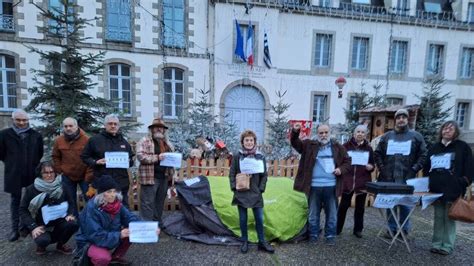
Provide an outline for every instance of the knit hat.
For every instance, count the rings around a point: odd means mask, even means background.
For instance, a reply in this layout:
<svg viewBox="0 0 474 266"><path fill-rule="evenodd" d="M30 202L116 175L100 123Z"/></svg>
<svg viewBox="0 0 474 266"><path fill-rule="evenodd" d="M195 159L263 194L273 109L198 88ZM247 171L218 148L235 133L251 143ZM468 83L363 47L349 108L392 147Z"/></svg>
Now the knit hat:
<svg viewBox="0 0 474 266"><path fill-rule="evenodd" d="M395 118L395 119L400 115L405 115L408 119L409 115L407 110L402 108L402 109L397 110L394 116Z"/></svg>
<svg viewBox="0 0 474 266"><path fill-rule="evenodd" d="M97 190L99 194L111 189L118 189L118 185L114 179L111 176L107 175L103 175L98 178L94 180L93 185Z"/></svg>

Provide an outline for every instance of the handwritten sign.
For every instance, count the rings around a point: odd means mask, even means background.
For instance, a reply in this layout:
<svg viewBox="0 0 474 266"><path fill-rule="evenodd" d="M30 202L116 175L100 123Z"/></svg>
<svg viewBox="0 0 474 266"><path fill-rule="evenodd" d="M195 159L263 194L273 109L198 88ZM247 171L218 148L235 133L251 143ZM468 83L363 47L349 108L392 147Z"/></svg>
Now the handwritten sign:
<svg viewBox="0 0 474 266"><path fill-rule="evenodd" d="M384 209L392 208L397 205L412 206L416 206L421 196L417 195L412 195L390 194L381 194L381 193L376 196L373 206L377 208L386 208Z"/></svg>
<svg viewBox="0 0 474 266"><path fill-rule="evenodd" d="M141 221L139 222L130 222L129 225L130 236L129 237L130 242L135 243L154 243L158 242L157 227L158 229L158 222L149 222Z"/></svg>
<svg viewBox="0 0 474 266"><path fill-rule="evenodd" d="M329 158L318 158L319 162L320 161L323 168L326 173L333 173L335 169L334 159L331 157Z"/></svg>
<svg viewBox="0 0 474 266"><path fill-rule="evenodd" d="M411 150L411 140L407 141L400 142L400 141L389 140L388 143L387 152L386 150L386 155L392 155L399 154L404 155L406 156L410 154Z"/></svg>
<svg viewBox="0 0 474 266"><path fill-rule="evenodd" d="M431 156L430 161L431 159L431 169L450 169L451 167L451 162L452 154L450 153L444 153L446 154L439 155L435 155Z"/></svg>
<svg viewBox="0 0 474 266"><path fill-rule="evenodd" d="M369 156L369 152L352 151L348 151L348 155L350 156L352 161L352 165L362 165L364 166L368 164Z"/></svg>
<svg viewBox="0 0 474 266"><path fill-rule="evenodd" d="M258 160L253 158L245 158L239 161L240 171L240 172L246 174L251 174L264 173L264 165L262 160Z"/></svg>
<svg viewBox="0 0 474 266"><path fill-rule="evenodd" d="M414 188L414 192L428 192L429 190L429 178L427 177L422 177L420 178L414 178L406 180L407 184L413 186Z"/></svg>
<svg viewBox="0 0 474 266"><path fill-rule="evenodd" d="M160 161L160 166L172 167L177 168L181 168L182 158L182 154L180 153L163 153L164 157L164 160Z"/></svg>
<svg viewBox="0 0 474 266"><path fill-rule="evenodd" d="M66 217L68 208L68 202L62 202L61 204L55 205L46 205L41 208L44 223L46 226L49 222L57 219Z"/></svg>
<svg viewBox="0 0 474 266"><path fill-rule="evenodd" d="M126 152L105 152L106 169L107 168L129 168L129 154Z"/></svg>

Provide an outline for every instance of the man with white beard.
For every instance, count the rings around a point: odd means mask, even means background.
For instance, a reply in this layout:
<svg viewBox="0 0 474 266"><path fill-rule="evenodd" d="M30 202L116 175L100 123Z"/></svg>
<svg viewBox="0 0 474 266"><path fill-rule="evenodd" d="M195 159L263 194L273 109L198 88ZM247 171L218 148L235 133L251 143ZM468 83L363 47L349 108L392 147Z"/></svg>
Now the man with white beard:
<svg viewBox="0 0 474 266"><path fill-rule="evenodd" d="M351 160L343 146L334 139L330 139L330 129L329 125L321 124L317 126L317 140L300 140L299 136L301 125L295 124L291 132L291 144L301 155L298 171L294 184L294 190L304 192L308 199L308 209L309 239L310 243L317 243L321 231L320 226L320 212L324 208L325 215L325 225L324 234L327 245L335 245L336 230L337 222L337 197L341 196L342 188L342 176L350 170L351 164Z"/></svg>
<svg viewBox="0 0 474 266"><path fill-rule="evenodd" d="M141 205L140 214L144 220L154 221L158 221L161 227L161 221L164 204L168 188L168 181L172 179L174 172L174 168L168 167L160 166L160 161L164 159L163 153L173 151L173 147L169 140L166 132L168 128L162 119L156 118L149 127L149 134L141 139L136 146L137 157L140 163L139 168L139 181L141 185L140 201Z"/></svg>

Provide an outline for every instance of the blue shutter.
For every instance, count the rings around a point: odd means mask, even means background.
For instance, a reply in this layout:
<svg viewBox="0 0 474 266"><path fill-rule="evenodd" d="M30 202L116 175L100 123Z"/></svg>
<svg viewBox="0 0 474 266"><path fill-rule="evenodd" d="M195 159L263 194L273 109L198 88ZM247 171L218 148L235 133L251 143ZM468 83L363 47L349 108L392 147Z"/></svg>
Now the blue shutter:
<svg viewBox="0 0 474 266"><path fill-rule="evenodd" d="M130 0L107 0L107 30L106 28L107 35L107 39L111 40L124 41L131 41L131 11Z"/></svg>

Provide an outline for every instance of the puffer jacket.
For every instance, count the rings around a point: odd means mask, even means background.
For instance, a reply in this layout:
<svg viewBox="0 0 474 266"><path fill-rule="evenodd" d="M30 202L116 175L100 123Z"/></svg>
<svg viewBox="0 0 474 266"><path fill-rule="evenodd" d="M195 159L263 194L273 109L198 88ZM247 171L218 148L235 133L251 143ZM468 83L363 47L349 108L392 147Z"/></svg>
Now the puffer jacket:
<svg viewBox="0 0 474 266"><path fill-rule="evenodd" d="M378 145L374 153L375 162L380 172L378 177L378 181L405 183L407 179L415 177L418 171L422 169L427 159L427 150L425 142L421 134L413 130L406 129L398 131L393 130L386 133L382 136ZM396 142L400 142L411 141L411 147L410 154L405 156L401 154L387 155L388 141L392 140Z"/></svg>
<svg viewBox="0 0 474 266"><path fill-rule="evenodd" d="M343 187L342 189L343 193L349 193L353 191L359 194L361 190L366 188L366 183L371 181L371 174L374 169L367 171L366 166L360 165L352 165L350 171L343 175ZM374 166L373 151L368 141L366 140L359 146L353 137L343 145L349 154L350 151L359 152L369 152L369 158L368 163Z"/></svg>
<svg viewBox="0 0 474 266"><path fill-rule="evenodd" d="M459 140L454 140L446 146L439 142L433 145L428 152L428 158L430 158L425 165L424 169L424 173L429 176L429 186L430 192L437 193L443 193L441 200L447 202L453 202L459 197L465 194L466 188L472 182L474 175L474 171L472 150L466 142ZM451 160L451 169L431 169L431 158L435 155L450 154Z"/></svg>
<svg viewBox="0 0 474 266"><path fill-rule="evenodd" d="M80 216L80 230L76 237L77 246L80 248L89 243L103 248L112 249L116 248L120 242L120 233L122 228L128 228L130 222L136 221L140 221L140 218L136 215L130 212L127 208L122 205L119 213L112 219L110 214L107 213L97 206L93 199L88 201L88 202L84 210L81 211Z"/></svg>

